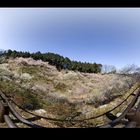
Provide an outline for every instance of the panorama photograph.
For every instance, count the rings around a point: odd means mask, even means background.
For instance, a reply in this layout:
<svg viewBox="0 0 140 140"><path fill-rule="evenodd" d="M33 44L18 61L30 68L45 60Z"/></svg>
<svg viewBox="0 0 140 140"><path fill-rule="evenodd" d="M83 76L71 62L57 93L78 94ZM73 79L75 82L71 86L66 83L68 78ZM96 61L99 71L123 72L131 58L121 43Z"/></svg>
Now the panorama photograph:
<svg viewBox="0 0 140 140"><path fill-rule="evenodd" d="M0 128L140 128L140 63L139 59L140 53L140 8L0 8Z"/></svg>

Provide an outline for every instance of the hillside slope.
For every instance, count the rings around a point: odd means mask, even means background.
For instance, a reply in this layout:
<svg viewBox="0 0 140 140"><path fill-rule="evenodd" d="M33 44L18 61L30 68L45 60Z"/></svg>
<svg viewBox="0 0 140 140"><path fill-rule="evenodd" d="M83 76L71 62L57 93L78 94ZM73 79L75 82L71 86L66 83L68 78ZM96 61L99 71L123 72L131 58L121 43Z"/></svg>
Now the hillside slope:
<svg viewBox="0 0 140 140"><path fill-rule="evenodd" d="M95 116L95 109L103 107L103 111L115 105L134 83L133 78L126 76L122 76L114 74L108 74L104 75L100 74L83 73L66 70L58 71L55 67L50 65L46 62L40 60L36 61L31 58L23 58L19 58L11 59L2 59L0 66L0 89L5 93L11 97L17 104L36 113L38 113L44 116L58 118L62 119L67 118L84 118L93 115L93 110ZM105 106L111 103L117 99L119 99L110 106ZM54 127L63 124L56 124L51 126ZM46 124L47 127L50 127L50 125ZM101 111L98 112L101 113Z"/></svg>

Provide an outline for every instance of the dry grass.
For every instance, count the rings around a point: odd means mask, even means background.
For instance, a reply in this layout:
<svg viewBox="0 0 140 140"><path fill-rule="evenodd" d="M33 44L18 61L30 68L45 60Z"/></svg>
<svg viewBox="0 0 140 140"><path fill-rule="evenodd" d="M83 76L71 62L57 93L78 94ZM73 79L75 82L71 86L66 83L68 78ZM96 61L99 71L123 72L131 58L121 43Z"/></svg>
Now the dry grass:
<svg viewBox="0 0 140 140"><path fill-rule="evenodd" d="M87 118L101 114L105 112L114 107L127 96L136 85L133 88L134 81L131 77L127 76L123 76L115 74L94 74L84 73L69 71L64 70L60 72L53 66L50 66L47 62L37 61L30 58L26 59L22 58L18 58L14 59L9 59L6 63L0 64L0 73L1 83L0 88L7 92L14 93L16 94L17 98L14 99L20 104L21 97L25 100L30 101L28 98L34 99L31 101L40 102L41 103L41 107L45 109L50 116L61 118L66 118L77 112L81 112L80 113L77 118ZM97 125L102 123L108 121L105 117L101 117L95 121L84 122L87 124ZM120 108L112 113L116 113L124 108ZM43 123L43 119L42 121L39 123ZM77 126L75 123L73 126ZM128 91L131 86L132 88ZM80 126L83 124L79 124Z"/></svg>

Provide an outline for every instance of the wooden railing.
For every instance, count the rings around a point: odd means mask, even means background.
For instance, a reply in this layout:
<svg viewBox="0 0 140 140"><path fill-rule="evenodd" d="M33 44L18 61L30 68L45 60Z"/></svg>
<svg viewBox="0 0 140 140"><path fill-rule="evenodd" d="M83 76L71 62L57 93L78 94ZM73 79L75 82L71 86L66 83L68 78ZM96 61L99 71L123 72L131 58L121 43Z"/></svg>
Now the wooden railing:
<svg viewBox="0 0 140 140"><path fill-rule="evenodd" d="M108 117L110 120L109 115L112 115L113 117L108 124L100 125L102 126L92 127L95 128L113 128L117 125L121 123L122 123L123 119L126 122L124 128L135 128L140 126L140 104L139 102L137 107L135 106L138 101L140 94L140 87L139 87L133 91L130 95L117 106L110 110L100 115L93 117L82 119L70 120L64 119L64 120L53 118L49 118L42 116L37 115L30 112L17 105L14 101L10 99L1 91L0 92L0 123L2 123L6 122L7 126L10 128L18 128L18 127L11 117L11 114L20 122L29 127L34 128L44 128L46 127L35 124L28 120L24 118L16 111L15 106L19 107L21 109L26 112L39 118L42 118L47 120L48 121L54 121L69 122L69 121L77 123L80 122L96 119L105 115L107 117ZM127 107L121 114L119 117L115 116L112 114L110 113L114 110L119 107L131 97L133 96L133 98L130 103Z"/></svg>

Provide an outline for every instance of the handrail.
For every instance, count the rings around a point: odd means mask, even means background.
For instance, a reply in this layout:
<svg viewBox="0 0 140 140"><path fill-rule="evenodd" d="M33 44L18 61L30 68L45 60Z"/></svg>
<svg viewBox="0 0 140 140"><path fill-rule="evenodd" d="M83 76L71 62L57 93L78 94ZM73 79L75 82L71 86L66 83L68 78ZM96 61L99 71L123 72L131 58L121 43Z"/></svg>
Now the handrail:
<svg viewBox="0 0 140 140"><path fill-rule="evenodd" d="M53 118L41 116L33 113L27 110L20 106L11 99L9 99L10 101L14 103L17 107L30 114L37 117L52 121L68 122L70 121L73 122L78 122L90 120L96 119L105 115L111 112L122 105L123 103L127 101L130 97L134 95L134 93L139 87L135 89L134 88L134 92L133 90L132 93L126 97L123 101L113 108L104 113L101 114L96 116L84 119L81 119L77 120L79 119L73 120L65 120Z"/></svg>
<svg viewBox="0 0 140 140"><path fill-rule="evenodd" d="M26 110L19 106L12 100L7 98L5 94L4 93L0 91L0 96L3 101L6 105L7 108L8 106L8 110L12 113L13 116L19 120L19 122L23 122L22 123L29 126L33 128L45 128L45 127L35 124L22 117L15 109L13 105L14 104L24 111L28 113L37 117L42 118L48 120L54 121L69 122L80 122L95 119L107 114L111 112L120 106L125 102L129 99L128 98L134 95L134 97L130 103L127 107L122 113L121 115L114 120L105 125L99 126L95 128L111 128L118 124L129 112L135 105L137 101L140 94L140 88L138 87L128 96L120 103L115 107L104 113L97 116L84 119L68 120L64 119L64 120L53 118L45 117L38 115L37 115ZM13 122L8 113L7 113L3 115L4 120L10 129L11 128L17 128L19 127L15 124ZM133 122L129 122L126 126L126 128L132 127L136 127L137 125L137 123L132 121ZM139 109L140 111L140 102L139 104L139 108L137 110Z"/></svg>
<svg viewBox="0 0 140 140"><path fill-rule="evenodd" d="M140 94L140 89L139 89L136 94L132 101L131 102L128 106L118 118L109 123L105 125L103 125L104 128L108 128L108 126L111 126L112 127L117 124L120 120L124 118L131 109L135 104L137 101ZM102 126L101 125L101 127L102 127Z"/></svg>
<svg viewBox="0 0 140 140"><path fill-rule="evenodd" d="M4 99L8 106L12 114L19 120L23 123L34 128L43 128L45 127L41 126L34 124L31 122L25 119L16 111L12 105L8 100L6 96L1 92L0 93L1 97Z"/></svg>

